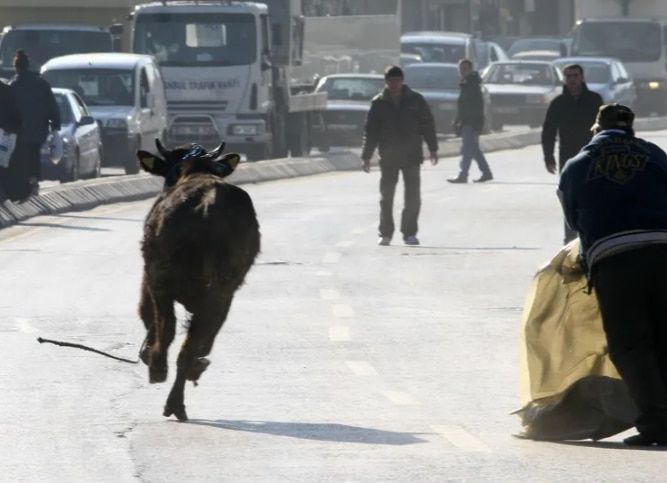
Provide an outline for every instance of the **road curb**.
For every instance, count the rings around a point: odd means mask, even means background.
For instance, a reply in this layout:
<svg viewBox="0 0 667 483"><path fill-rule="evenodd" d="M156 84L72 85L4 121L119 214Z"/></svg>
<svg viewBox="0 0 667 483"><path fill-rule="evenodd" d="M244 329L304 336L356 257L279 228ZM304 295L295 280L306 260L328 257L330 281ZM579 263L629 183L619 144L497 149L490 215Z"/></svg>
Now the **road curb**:
<svg viewBox="0 0 667 483"><path fill-rule="evenodd" d="M162 178L144 174L139 174L73 182L43 189L38 196L31 198L23 204L17 204L7 201L0 203L0 228L5 228L35 216L57 214L70 211L78 211L90 209L100 205L126 201L134 201L153 197L161 191L163 184ZM306 158L289 158L242 164L229 179L231 183L240 184L255 183L320 174L337 171L359 170L362 162L357 154L347 151ZM540 143L541 129L532 130L518 133L496 133L481 137L480 144L483 151L488 152L521 148ZM667 117L659 118L644 118L635 120L635 127L638 131L667 130ZM459 155L461 147L461 139L455 138L440 142L440 157L447 157Z"/></svg>

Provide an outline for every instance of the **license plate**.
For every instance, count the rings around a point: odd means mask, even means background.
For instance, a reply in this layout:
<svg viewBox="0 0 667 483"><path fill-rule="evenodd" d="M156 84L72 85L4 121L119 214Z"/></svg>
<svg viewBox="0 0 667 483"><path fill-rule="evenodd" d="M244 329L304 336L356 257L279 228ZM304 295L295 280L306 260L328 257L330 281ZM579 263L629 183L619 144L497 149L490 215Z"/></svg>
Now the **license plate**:
<svg viewBox="0 0 667 483"><path fill-rule="evenodd" d="M356 130L358 129L357 125L345 124L328 124L327 127L330 130L336 130L349 131Z"/></svg>
<svg viewBox="0 0 667 483"><path fill-rule="evenodd" d="M519 112L519 108L515 107L498 107L497 109L496 107L496 112L500 114L518 114Z"/></svg>

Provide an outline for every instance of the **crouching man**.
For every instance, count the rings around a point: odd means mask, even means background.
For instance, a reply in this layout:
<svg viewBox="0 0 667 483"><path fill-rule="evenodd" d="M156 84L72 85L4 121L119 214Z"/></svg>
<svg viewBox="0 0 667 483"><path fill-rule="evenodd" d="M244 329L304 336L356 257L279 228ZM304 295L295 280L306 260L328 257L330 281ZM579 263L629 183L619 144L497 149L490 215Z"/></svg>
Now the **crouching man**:
<svg viewBox="0 0 667 483"><path fill-rule="evenodd" d="M593 129L594 137L580 153L565 164L558 188L567 223L578 232L589 275L589 283L595 287L607 338L610 357L627 386L639 409L639 416L635 423L639 434L625 439L625 444L638 446L667 445L667 182L667 155L656 145L635 137L633 129L634 113L625 106L614 104L600 107Z"/></svg>

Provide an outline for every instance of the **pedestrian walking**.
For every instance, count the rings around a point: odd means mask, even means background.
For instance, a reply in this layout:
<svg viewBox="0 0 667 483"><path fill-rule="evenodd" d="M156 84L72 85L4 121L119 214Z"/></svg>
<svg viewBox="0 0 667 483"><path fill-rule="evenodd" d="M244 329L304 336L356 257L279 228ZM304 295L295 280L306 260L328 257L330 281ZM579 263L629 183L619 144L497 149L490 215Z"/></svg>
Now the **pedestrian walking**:
<svg viewBox="0 0 667 483"><path fill-rule="evenodd" d="M635 137L633 127L634 113L625 106L614 104L601 107L594 126L595 137L576 157L568 160L561 174L559 192L567 222L579 235L583 260L589 274L589 285L595 287L610 357L640 411L635 424L639 434L623 440L630 445L667 445L667 296L667 166L667 154L655 145Z"/></svg>
<svg viewBox="0 0 667 483"><path fill-rule="evenodd" d="M562 93L551 102L547 111L542 130L541 140L546 168L549 173L555 174L557 166L554 151L557 137L559 142L559 150L558 171L561 171L567 160L577 155L580 151L592 138L591 127L595 121L599 108L603 103L601 95L589 90L585 82L584 71L580 65L573 64L563 68L564 84ZM576 237L576 233L565 224L564 245Z"/></svg>
<svg viewBox="0 0 667 483"><path fill-rule="evenodd" d="M10 86L0 80L0 129L9 134L16 134L20 126L20 115L13 92ZM7 182L7 176L8 168L0 167L0 203L8 198L6 192L5 185Z"/></svg>
<svg viewBox="0 0 667 483"><path fill-rule="evenodd" d="M367 117L362 152L363 168L364 172L370 172L370 161L377 146L379 152L381 173L380 188L380 205L379 244L385 246L390 244L394 232L393 203L399 173L403 176L404 192L404 206L401 219L401 231L406 245L420 245L417 237L418 227L418 218L421 206L420 187L420 171L423 160L423 141L427 143L432 165L438 164L438 146L433 116L424 98L404 84L404 75L401 67L391 66L385 70L385 89L373 99Z"/></svg>
<svg viewBox="0 0 667 483"><path fill-rule="evenodd" d="M479 145L479 136L483 129L485 121L484 110L484 99L481 86L482 80L478 72L474 70L472 60L462 58L459 62L459 71L461 76L460 91L457 106L457 113L454 123L455 131L462 139L460 170L457 177L448 179L449 183L467 183L469 171L472 161L475 160L481 173L481 177L474 182L484 182L492 180L493 176L487 161Z"/></svg>
<svg viewBox="0 0 667 483"><path fill-rule="evenodd" d="M18 50L13 61L16 75L12 80L10 85L15 97L21 117L21 125L18 133L16 147L8 170L7 182L5 187L8 195L13 201L21 201L38 192L40 173L40 150L48 135L50 129L56 131L60 129L60 116L58 107L50 85L38 74L30 71L30 62L26 53L22 50Z"/></svg>

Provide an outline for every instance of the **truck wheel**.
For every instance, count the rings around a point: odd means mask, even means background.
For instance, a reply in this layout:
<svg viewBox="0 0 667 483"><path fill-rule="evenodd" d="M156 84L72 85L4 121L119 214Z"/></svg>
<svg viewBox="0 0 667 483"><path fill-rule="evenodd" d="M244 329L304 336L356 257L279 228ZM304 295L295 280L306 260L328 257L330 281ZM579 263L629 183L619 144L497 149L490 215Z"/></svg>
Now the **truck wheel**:
<svg viewBox="0 0 667 483"><path fill-rule="evenodd" d="M270 147L269 144L254 148L249 148L246 153L248 161L259 161L266 160L271 158L270 154Z"/></svg>
<svg viewBox="0 0 667 483"><path fill-rule="evenodd" d="M138 174L140 170L138 159L135 152L141 145L141 139L137 138L133 149L132 145L126 154L126 157L124 161L125 175L131 175Z"/></svg>
<svg viewBox="0 0 667 483"><path fill-rule="evenodd" d="M290 132L288 136L288 146L292 157L300 157L307 156L310 151L310 143L308 133L308 127L305 116L299 116L298 126L294 126L294 131Z"/></svg>
<svg viewBox="0 0 667 483"><path fill-rule="evenodd" d="M503 121L498 120L494 118L491 123L492 130L497 132L502 131L504 126L502 122Z"/></svg>
<svg viewBox="0 0 667 483"><path fill-rule="evenodd" d="M279 159L287 157L288 152L284 118L279 117L278 115L272 116L271 131L273 134L273 142L271 151L269 154L269 158L274 159Z"/></svg>

